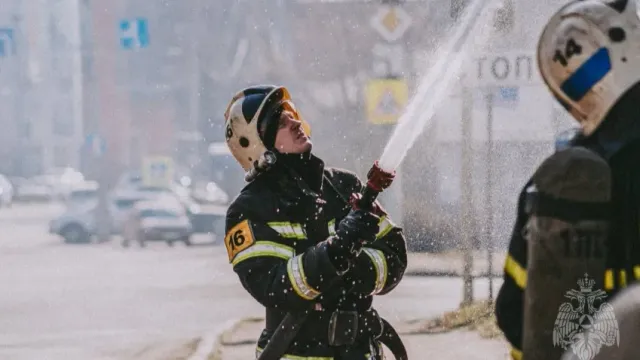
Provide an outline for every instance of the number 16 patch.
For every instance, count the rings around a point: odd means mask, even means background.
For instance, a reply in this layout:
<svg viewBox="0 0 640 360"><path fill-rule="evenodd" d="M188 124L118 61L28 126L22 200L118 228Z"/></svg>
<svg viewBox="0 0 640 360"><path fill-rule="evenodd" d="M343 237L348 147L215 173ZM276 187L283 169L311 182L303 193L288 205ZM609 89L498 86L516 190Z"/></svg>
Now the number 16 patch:
<svg viewBox="0 0 640 360"><path fill-rule="evenodd" d="M237 254L254 244L255 241L250 224L248 219L244 220L236 225L228 231L225 237L225 244L228 254L230 263L234 259Z"/></svg>

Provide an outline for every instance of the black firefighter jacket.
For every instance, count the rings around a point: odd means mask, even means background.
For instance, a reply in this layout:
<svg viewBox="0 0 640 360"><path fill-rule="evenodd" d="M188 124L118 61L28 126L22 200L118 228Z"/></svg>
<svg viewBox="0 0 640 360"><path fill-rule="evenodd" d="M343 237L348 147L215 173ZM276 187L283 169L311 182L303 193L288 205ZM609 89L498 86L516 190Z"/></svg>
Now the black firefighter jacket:
<svg viewBox="0 0 640 360"><path fill-rule="evenodd" d="M608 242L607 270L604 275L604 290L609 294L609 299L629 283L640 279L640 225L639 221L640 211L640 140L634 140L618 151L609 155L608 151L592 141L576 137L569 146L583 146L603 156L611 168L613 181L612 198L612 220ZM527 285L527 244L523 234L524 227L528 221L528 217L524 210L526 189L533 183L529 180L519 195L516 220L509 246L504 268L504 281L496 300L496 313L498 324L512 347L511 355L514 360L522 359L522 340L524 315L523 302L525 289Z"/></svg>
<svg viewBox="0 0 640 360"><path fill-rule="evenodd" d="M396 287L402 278L407 264L405 239L400 229L386 216L381 218L379 233L375 242L365 245L354 266L341 278L331 263L322 244L335 232L335 227L351 209L347 202L349 195L362 189L362 184L353 173L333 168L325 168L320 159L314 158L321 168L319 175L323 177L320 194L309 190L305 185L282 169L270 169L244 188L227 210L225 243L230 261L244 288L266 309L266 327L259 338L257 352L261 351L287 312L313 308L286 355L301 359L312 357L316 359L366 359L380 349L379 343L371 340L377 335L368 333L371 324L359 324L360 332L356 341L347 351L329 346L327 338L329 317L335 309L355 311L364 315L378 314L371 307L373 296L386 294Z"/></svg>

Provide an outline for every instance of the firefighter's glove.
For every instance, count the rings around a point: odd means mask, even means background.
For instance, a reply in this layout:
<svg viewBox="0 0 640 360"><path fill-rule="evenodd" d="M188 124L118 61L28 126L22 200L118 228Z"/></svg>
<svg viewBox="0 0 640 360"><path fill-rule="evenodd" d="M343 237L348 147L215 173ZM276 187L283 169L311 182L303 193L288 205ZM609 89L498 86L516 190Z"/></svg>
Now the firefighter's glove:
<svg viewBox="0 0 640 360"><path fill-rule="evenodd" d="M337 225L336 234L330 241L329 254L332 262L338 271L342 273L348 270L352 262L356 259L365 243L374 241L379 231L379 224L380 218L376 215L368 211L359 209L355 210L351 210L347 216Z"/></svg>

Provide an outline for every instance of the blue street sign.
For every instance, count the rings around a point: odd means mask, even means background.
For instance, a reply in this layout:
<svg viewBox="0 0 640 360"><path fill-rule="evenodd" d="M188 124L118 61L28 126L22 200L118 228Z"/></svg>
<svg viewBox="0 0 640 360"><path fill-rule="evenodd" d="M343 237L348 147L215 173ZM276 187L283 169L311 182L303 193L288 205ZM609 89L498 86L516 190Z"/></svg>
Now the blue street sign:
<svg viewBox="0 0 640 360"><path fill-rule="evenodd" d="M85 139L85 145L91 152L95 157L100 157L104 155L106 151L106 143L104 139L100 135L96 134L88 134Z"/></svg>
<svg viewBox="0 0 640 360"><path fill-rule="evenodd" d="M5 57L11 55L15 55L16 49L14 38L14 30L11 28L0 28L0 57Z"/></svg>
<svg viewBox="0 0 640 360"><path fill-rule="evenodd" d="M120 40L121 47L126 50L129 50L137 48L144 48L149 46L150 39L147 19L143 18L138 18L134 19L129 19L121 20L119 24Z"/></svg>
<svg viewBox="0 0 640 360"><path fill-rule="evenodd" d="M497 90L494 96L494 105L501 107L512 107L516 105L519 101L519 86L502 86L495 89Z"/></svg>

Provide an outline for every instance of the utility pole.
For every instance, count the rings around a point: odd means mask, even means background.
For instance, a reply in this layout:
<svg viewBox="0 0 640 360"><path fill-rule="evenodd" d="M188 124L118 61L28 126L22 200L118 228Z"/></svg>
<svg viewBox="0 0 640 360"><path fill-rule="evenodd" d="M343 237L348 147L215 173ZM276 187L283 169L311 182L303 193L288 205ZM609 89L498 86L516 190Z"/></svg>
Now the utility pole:
<svg viewBox="0 0 640 360"><path fill-rule="evenodd" d="M461 84L462 136L462 143L461 190L461 204L460 219L462 231L463 264L463 301L462 306L470 304L473 300L473 234L472 183L472 148L471 123L473 99L472 94L466 82L466 75L462 75Z"/></svg>
<svg viewBox="0 0 640 360"><path fill-rule="evenodd" d="M130 120L122 88L118 88L118 55L120 42L117 36L118 32L119 15L123 14L127 0L112 0L99 6L92 4L91 12L93 21L94 57L95 61L97 90L96 98L99 106L95 115L99 117L98 136L105 142L105 152L97 160L98 165L99 203L97 210L97 233L99 241L108 241L110 237L112 222L108 206L108 195L109 191L124 168L126 154L130 137Z"/></svg>
<svg viewBox="0 0 640 360"><path fill-rule="evenodd" d="M485 227L485 237L487 244L487 257L488 267L487 272L489 288L489 301L493 303L493 254L494 250L493 227L493 214L494 210L493 205L493 157L494 153L493 130L493 115L494 99L493 88L489 88L485 96L487 111L487 137L486 170L485 201L487 216Z"/></svg>
<svg viewBox="0 0 640 360"><path fill-rule="evenodd" d="M194 154L199 154L201 136L199 132L200 104L201 84L200 80L201 72L200 70L199 47L200 34L204 33L201 24L201 15L197 10L194 13L195 18L191 24L193 36L190 41L189 46L191 69L191 76L189 86L190 90L189 93L189 133L198 135L193 138L189 137L186 156L183 157L187 162L190 169L193 169L196 164L192 163ZM202 0L194 0L196 10L202 8Z"/></svg>

